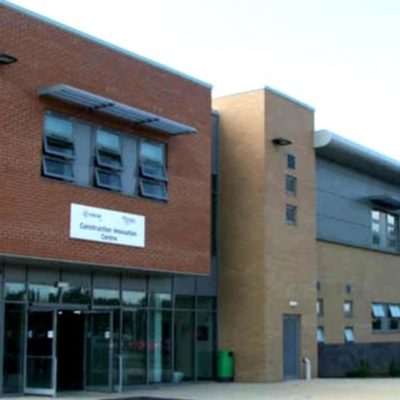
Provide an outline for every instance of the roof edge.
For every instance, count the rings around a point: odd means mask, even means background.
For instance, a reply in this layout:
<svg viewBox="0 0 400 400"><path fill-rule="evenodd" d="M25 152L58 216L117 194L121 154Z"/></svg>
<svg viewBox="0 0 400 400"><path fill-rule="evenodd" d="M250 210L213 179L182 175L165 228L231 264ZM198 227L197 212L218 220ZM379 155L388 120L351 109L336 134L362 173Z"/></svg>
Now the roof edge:
<svg viewBox="0 0 400 400"><path fill-rule="evenodd" d="M39 21L63 30L74 35L78 36L96 43L109 49L150 65L154 67L170 73L179 77L187 80L211 90L214 87L209 83L193 77L190 75L155 61L131 51L118 46L97 37L74 28L33 11L21 6L6 0L0 0L0 5L12 10L20 13L32 18L39 20Z"/></svg>
<svg viewBox="0 0 400 400"><path fill-rule="evenodd" d="M393 174L392 178L396 179L400 181L400 161L392 158L346 138L328 130L318 130L314 132L314 147L317 154L334 159L342 159L342 162L351 167L356 167L360 169L365 169L365 172L369 174L376 174L379 172L375 168L379 167L388 173ZM362 160L363 164L362 168L359 162Z"/></svg>
<svg viewBox="0 0 400 400"><path fill-rule="evenodd" d="M264 86L264 90L283 98L310 111L315 112L315 108L311 106L306 103L301 101L282 92L269 86Z"/></svg>

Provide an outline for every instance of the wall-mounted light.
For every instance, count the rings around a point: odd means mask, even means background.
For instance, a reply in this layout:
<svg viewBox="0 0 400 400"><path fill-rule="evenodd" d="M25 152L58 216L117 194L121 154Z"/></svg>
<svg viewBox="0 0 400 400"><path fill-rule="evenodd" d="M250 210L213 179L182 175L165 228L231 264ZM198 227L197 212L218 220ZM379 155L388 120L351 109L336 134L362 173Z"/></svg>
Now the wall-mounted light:
<svg viewBox="0 0 400 400"><path fill-rule="evenodd" d="M18 61L19 60L15 57L9 54L3 53L5 52L0 51L0 64L2 64L6 65L14 63Z"/></svg>
<svg viewBox="0 0 400 400"><path fill-rule="evenodd" d="M277 137L271 140L274 145L283 146L284 146L292 144L292 141L283 137Z"/></svg>

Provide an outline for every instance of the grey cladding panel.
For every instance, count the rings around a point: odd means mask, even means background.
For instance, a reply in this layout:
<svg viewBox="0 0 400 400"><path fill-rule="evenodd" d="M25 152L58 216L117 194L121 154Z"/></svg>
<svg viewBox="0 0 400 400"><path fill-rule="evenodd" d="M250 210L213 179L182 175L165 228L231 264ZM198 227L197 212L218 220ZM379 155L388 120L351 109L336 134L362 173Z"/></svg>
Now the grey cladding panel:
<svg viewBox="0 0 400 400"><path fill-rule="evenodd" d="M137 138L131 137L126 135L122 135L122 157L123 169L121 178L122 180L122 193L129 195L136 195L137 193Z"/></svg>
<svg viewBox="0 0 400 400"><path fill-rule="evenodd" d="M371 210L373 206L367 197L385 195L400 197L400 188L386 183L374 178L320 157L318 156L316 166L317 224L318 238L367 247L371 246Z"/></svg>
<svg viewBox="0 0 400 400"><path fill-rule="evenodd" d="M197 295L212 296L217 296L218 284L217 258L214 256L212 259L212 266L211 275L206 277L196 277L196 289Z"/></svg>
<svg viewBox="0 0 400 400"><path fill-rule="evenodd" d="M90 186L92 183L92 168L89 168L89 166L93 165L93 161L91 160L92 154L91 131L92 129L91 125L78 121L74 126L74 135L75 155L74 170L75 180L77 185L86 186Z"/></svg>
<svg viewBox="0 0 400 400"><path fill-rule="evenodd" d="M175 276L174 279L174 292L178 294L182 294L193 295L195 294L195 278L192 276Z"/></svg>

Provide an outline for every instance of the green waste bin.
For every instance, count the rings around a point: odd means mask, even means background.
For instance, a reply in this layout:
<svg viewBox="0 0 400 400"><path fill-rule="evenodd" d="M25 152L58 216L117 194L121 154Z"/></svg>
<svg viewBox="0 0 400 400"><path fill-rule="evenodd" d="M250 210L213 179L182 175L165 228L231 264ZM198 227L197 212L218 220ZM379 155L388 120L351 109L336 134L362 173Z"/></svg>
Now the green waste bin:
<svg viewBox="0 0 400 400"><path fill-rule="evenodd" d="M234 380L234 355L233 351L226 349L218 351L217 362L217 380L225 382Z"/></svg>

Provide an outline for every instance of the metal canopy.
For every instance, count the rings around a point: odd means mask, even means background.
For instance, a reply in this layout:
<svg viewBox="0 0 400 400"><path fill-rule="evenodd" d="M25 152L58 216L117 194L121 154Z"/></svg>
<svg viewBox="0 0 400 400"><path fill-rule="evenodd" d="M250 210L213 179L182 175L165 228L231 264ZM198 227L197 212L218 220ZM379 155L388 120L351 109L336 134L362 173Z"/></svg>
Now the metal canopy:
<svg viewBox="0 0 400 400"><path fill-rule="evenodd" d="M116 118L125 120L130 122L137 126L144 126L154 130L174 136L186 134L194 134L197 130L193 127L186 125L177 122L130 106L126 104L120 103L109 98L104 97L64 84L55 85L39 89L38 96L46 96L77 105L81 106L89 110L96 111Z"/></svg>

